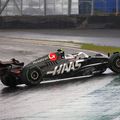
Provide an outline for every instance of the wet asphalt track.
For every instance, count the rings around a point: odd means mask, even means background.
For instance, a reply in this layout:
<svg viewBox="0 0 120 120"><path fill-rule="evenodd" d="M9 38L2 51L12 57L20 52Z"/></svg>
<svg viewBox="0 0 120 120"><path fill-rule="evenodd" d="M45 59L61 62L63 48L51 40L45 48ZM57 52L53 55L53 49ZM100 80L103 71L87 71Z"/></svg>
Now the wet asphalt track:
<svg viewBox="0 0 120 120"><path fill-rule="evenodd" d="M31 39L44 40L65 41L70 41L86 43L92 43L100 45L113 46L120 46L120 30L110 29L111 30L103 29L92 29L94 30L84 29L81 30L77 29L64 29L66 30L60 29L44 29L38 30L34 29L28 30L30 29L22 30L18 30L15 29L11 30L0 30L0 38L1 36L4 37L18 38Z"/></svg>
<svg viewBox="0 0 120 120"><path fill-rule="evenodd" d="M43 83L35 88L30 88L24 85L18 87L13 89L6 87L0 83L0 120L120 120L120 76L114 74L108 70L104 75L97 77L88 78L73 80L54 82ZM17 41L7 40L0 38L0 56L2 60L9 59L12 57L19 59L27 63L36 58L43 55L48 52L56 50L59 46L54 46L40 45L32 42L28 43L21 42ZM65 48L66 52L74 52L78 51L78 49Z"/></svg>
<svg viewBox="0 0 120 120"><path fill-rule="evenodd" d="M48 30L44 29L38 30L16 30L12 29L14 30L0 30L0 38L1 36L3 37L22 38L27 39L48 40L52 40L57 41L55 40L64 41L70 41L77 42L88 43L92 43L100 45L113 46L120 46L120 30L116 30L112 29L111 30L103 29L97 29L89 30L70 29L64 29L66 30L60 29L52 29Z"/></svg>

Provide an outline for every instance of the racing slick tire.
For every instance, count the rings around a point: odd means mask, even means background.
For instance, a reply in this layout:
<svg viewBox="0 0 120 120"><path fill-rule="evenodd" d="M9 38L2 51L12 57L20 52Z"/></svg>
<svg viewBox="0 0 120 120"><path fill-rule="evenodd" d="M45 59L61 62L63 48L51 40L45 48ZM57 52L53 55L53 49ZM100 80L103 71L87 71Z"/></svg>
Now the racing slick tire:
<svg viewBox="0 0 120 120"><path fill-rule="evenodd" d="M1 81L5 86L12 87L16 87L17 83L16 77L10 74L6 74L2 76L1 77Z"/></svg>
<svg viewBox="0 0 120 120"><path fill-rule="evenodd" d="M27 67L23 69L22 74L22 78L21 78L26 85L30 86L34 86L39 85L42 80L42 76L40 68L39 68L35 66L36 67Z"/></svg>
<svg viewBox="0 0 120 120"><path fill-rule="evenodd" d="M111 56L109 60L109 67L112 71L116 73L120 73L120 53L117 52L112 55Z"/></svg>

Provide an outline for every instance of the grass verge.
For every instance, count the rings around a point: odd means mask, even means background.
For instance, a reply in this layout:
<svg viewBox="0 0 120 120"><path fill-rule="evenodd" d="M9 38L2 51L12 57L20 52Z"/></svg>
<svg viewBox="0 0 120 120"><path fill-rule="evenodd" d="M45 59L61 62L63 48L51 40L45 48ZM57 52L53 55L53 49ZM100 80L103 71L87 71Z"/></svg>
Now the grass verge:
<svg viewBox="0 0 120 120"><path fill-rule="evenodd" d="M101 52L107 54L107 53L120 52L120 47L104 46L102 46L91 44L85 44L87 43L83 44L85 43L81 44L81 49L91 50L94 51Z"/></svg>

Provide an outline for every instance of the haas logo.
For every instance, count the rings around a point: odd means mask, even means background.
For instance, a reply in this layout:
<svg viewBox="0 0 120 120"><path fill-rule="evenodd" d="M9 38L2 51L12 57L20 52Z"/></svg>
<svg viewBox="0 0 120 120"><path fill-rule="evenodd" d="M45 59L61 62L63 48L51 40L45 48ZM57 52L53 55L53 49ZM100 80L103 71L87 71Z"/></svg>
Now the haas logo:
<svg viewBox="0 0 120 120"><path fill-rule="evenodd" d="M57 59L57 55L54 53L50 53L49 55L49 59L52 61L56 61Z"/></svg>
<svg viewBox="0 0 120 120"><path fill-rule="evenodd" d="M67 63L65 63L55 67L53 71L50 71L46 73L48 74L52 74L54 76L55 75L64 74L65 72L70 73L68 72L73 71L80 68L81 66L81 60L76 60L78 61Z"/></svg>

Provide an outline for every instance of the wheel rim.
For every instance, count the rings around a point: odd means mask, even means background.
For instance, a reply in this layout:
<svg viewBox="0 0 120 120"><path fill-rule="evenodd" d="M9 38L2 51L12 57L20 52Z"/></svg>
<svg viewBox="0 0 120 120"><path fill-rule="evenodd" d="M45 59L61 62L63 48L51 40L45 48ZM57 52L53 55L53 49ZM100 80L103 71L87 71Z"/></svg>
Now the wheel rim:
<svg viewBox="0 0 120 120"><path fill-rule="evenodd" d="M34 81L38 80L39 76L39 73L37 71L33 71L31 74L32 81L33 79Z"/></svg>
<svg viewBox="0 0 120 120"><path fill-rule="evenodd" d="M120 57L118 60L117 58L116 65L119 69L120 67Z"/></svg>

